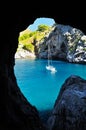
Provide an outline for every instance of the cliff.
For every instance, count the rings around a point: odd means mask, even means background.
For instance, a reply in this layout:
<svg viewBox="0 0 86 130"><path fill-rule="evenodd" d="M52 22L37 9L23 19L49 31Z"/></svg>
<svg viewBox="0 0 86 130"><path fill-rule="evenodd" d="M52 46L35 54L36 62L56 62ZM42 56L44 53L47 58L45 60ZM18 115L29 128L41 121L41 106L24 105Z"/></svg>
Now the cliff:
<svg viewBox="0 0 86 130"><path fill-rule="evenodd" d="M48 37L46 37L44 41L38 45L38 56L39 58L43 58L47 59L48 57L48 46L50 46L51 55L52 59L60 60L64 60L69 62L78 63L86 63L86 35L80 30L73 27L69 25L65 25L57 24L54 28L50 33Z"/></svg>
<svg viewBox="0 0 86 130"><path fill-rule="evenodd" d="M22 43L21 42L25 41L24 40L20 42L19 43L17 51L15 55L15 58L40 58L47 59L48 57L48 46L50 47L51 55L52 59L59 60L63 60L74 63L86 63L86 35L79 29L73 27L69 25L55 24L55 25L43 32L39 31L41 32L34 31L36 32L30 32L34 34L27 40L27 37L24 44ZM28 48L23 46L27 46L25 45L29 46ZM32 44L32 45L30 44L31 42ZM25 32L24 35L26 34ZM35 36L35 41L34 39ZM32 50L30 49L33 48ZM29 34L27 35L29 36ZM30 34L31 36L32 34ZM38 37L40 38L37 38Z"/></svg>

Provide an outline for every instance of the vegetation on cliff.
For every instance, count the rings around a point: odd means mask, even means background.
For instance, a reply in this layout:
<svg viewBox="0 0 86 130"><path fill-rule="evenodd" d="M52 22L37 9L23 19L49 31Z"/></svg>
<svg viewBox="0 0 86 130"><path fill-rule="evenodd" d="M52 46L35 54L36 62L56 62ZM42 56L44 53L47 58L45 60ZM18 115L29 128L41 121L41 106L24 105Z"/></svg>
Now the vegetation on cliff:
<svg viewBox="0 0 86 130"><path fill-rule="evenodd" d="M39 25L37 30L36 31L32 31L28 29L24 30L25 31L20 32L19 39L18 38L19 43L17 51L21 49L21 48L25 50L27 50L33 53L34 53L34 48L35 44L39 44L40 42L40 41L44 40L45 36L51 31L52 27L51 26L47 26L47 25L42 24L40 25Z"/></svg>
<svg viewBox="0 0 86 130"><path fill-rule="evenodd" d="M16 57L23 58L21 57L25 58L29 56L34 57L35 57L43 59L47 59L48 55L48 45L50 45L51 51L52 60L53 59L59 60L64 60L69 62L78 63L86 63L86 35L80 30L72 27L68 25L54 24L53 26L49 26L42 24L40 25L39 25L36 31L32 31L27 29L20 33L19 39L18 52Z"/></svg>

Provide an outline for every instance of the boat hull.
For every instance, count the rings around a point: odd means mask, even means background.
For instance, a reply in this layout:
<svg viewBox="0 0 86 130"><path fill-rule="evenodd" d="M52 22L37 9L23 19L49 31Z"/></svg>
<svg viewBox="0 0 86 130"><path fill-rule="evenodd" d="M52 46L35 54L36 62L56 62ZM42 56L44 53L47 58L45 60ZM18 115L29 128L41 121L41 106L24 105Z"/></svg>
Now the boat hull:
<svg viewBox="0 0 86 130"><path fill-rule="evenodd" d="M46 66L46 69L51 71L52 72L56 72L56 70L53 66L49 65L50 66Z"/></svg>

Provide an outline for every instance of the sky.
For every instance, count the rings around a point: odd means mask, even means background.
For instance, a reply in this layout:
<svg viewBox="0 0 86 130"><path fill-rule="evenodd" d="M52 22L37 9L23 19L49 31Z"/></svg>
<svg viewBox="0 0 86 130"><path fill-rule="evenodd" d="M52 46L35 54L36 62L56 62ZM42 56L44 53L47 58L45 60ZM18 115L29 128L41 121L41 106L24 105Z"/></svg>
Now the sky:
<svg viewBox="0 0 86 130"><path fill-rule="evenodd" d="M43 24L50 26L51 26L55 23L54 19L50 18L46 18L42 17L43 18L37 18L34 22L34 23L28 26L29 29L33 31L37 30L38 26L38 25Z"/></svg>

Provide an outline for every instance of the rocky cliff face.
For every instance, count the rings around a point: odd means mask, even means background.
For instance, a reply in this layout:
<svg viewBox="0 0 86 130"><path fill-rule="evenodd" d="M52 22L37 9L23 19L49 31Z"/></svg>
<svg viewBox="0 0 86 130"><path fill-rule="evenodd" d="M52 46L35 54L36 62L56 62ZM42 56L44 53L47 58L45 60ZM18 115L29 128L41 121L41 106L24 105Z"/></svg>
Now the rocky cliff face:
<svg viewBox="0 0 86 130"><path fill-rule="evenodd" d="M13 31L9 29L7 34L4 40L4 44L2 44L2 48L0 48L0 130L13 130L17 129L24 130L45 130L45 128L40 119L39 114L36 108L30 104L24 96L20 89L19 88L17 84L16 78L14 73L14 69L15 61L14 55L16 51L18 43L18 33L14 31L14 33L11 32ZM9 39L9 35L12 39L8 40Z"/></svg>
<svg viewBox="0 0 86 130"><path fill-rule="evenodd" d="M63 25L57 24L53 29L49 35L50 36L47 36L43 42L39 44L38 51L38 57L41 58L47 58L48 56L48 46L50 46L51 54L52 59L56 59L59 60L57 59L65 60L69 62L80 63L86 63L86 35L80 30L72 27L68 25Z"/></svg>
<svg viewBox="0 0 86 130"><path fill-rule="evenodd" d="M53 111L50 118L49 118L48 122L49 130L78 130L76 129L81 130L86 130L86 80L83 79L77 76L72 76L68 78L63 85L60 91L59 96L58 96L54 106Z"/></svg>

